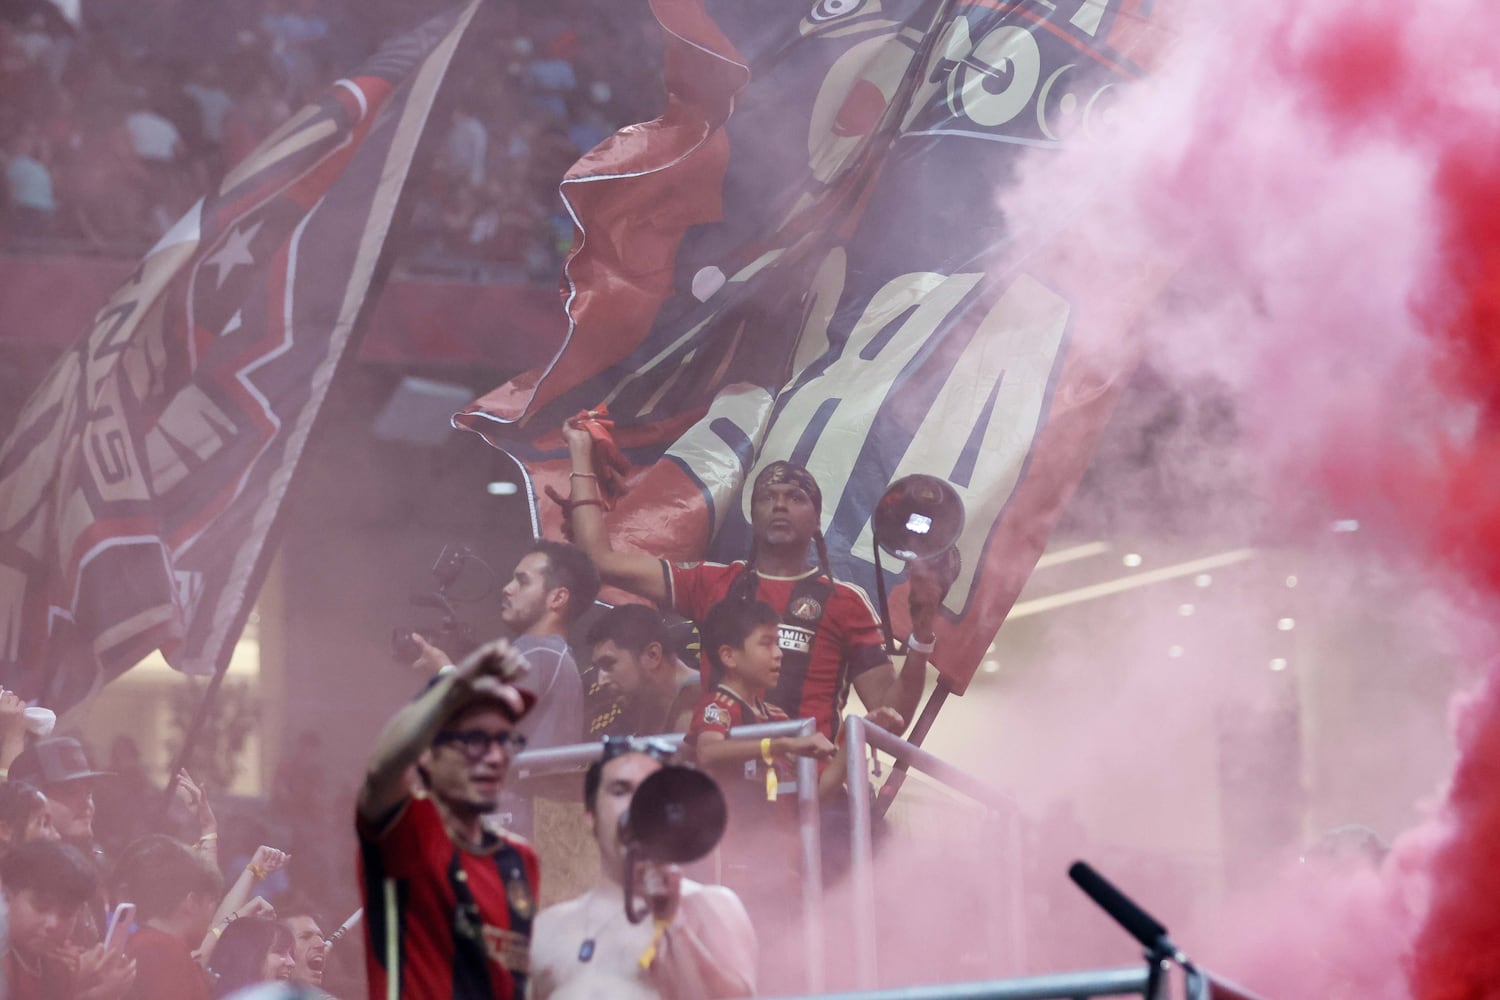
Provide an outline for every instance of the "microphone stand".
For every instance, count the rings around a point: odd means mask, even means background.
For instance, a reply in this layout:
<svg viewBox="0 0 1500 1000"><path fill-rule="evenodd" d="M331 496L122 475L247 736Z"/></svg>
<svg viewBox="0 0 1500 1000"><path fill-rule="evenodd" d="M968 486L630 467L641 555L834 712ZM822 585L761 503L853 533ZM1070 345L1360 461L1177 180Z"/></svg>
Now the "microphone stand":
<svg viewBox="0 0 1500 1000"><path fill-rule="evenodd" d="M1155 1000L1162 995L1162 976L1171 962L1183 969L1188 981L1189 1000L1210 1000L1216 995L1222 995L1228 1000L1258 1000L1254 994L1215 977L1195 966L1170 938L1165 927L1158 921L1085 862L1077 861L1067 869L1069 877L1087 895L1145 948L1145 958L1148 963L1148 978L1144 995L1149 1000Z"/></svg>

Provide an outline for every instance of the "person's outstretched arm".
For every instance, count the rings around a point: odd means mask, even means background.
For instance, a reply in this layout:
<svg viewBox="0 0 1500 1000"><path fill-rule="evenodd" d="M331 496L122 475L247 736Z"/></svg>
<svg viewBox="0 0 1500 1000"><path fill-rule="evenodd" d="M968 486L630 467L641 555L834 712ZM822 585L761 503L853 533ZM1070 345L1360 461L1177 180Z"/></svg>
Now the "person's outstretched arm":
<svg viewBox="0 0 1500 1000"><path fill-rule="evenodd" d="M405 774L429 745L444 722L458 708L482 693L507 703L518 716L525 710L521 695L509 682L522 674L526 661L504 640L496 640L478 648L453 670L440 675L421 696L401 708L389 721L377 741L358 800L358 813L365 822L376 823L386 818L410 796Z"/></svg>
<svg viewBox="0 0 1500 1000"><path fill-rule="evenodd" d="M593 440L587 431L569 424L564 424L562 432L568 447L571 462L570 499L575 502L588 501L572 508L570 517L574 541L593 561L605 583L631 592L664 606L669 597L661 560L645 553L615 550L611 544L601 508L597 503L602 497L593 469Z"/></svg>

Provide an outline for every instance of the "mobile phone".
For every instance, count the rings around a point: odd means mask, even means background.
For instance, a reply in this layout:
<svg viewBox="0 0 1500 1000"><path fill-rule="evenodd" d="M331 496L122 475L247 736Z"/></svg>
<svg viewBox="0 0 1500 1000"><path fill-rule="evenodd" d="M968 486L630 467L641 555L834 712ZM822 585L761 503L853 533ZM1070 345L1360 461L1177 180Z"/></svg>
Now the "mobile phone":
<svg viewBox="0 0 1500 1000"><path fill-rule="evenodd" d="M136 910L136 904L129 902L122 902L117 905L110 917L103 943L106 949L112 949L122 947L134 922Z"/></svg>

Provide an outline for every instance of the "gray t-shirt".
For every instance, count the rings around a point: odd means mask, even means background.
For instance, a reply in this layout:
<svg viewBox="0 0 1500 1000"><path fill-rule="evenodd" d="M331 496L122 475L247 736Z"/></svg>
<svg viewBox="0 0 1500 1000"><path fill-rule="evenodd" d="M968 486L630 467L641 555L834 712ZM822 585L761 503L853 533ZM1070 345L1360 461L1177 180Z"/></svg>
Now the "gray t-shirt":
<svg viewBox="0 0 1500 1000"><path fill-rule="evenodd" d="M527 673L517 680L518 685L537 694L538 702L529 714L516 726L527 737L529 750L583 742L583 693L581 676L564 637L556 635L521 636L512 642L513 647L526 658L528 666ZM493 816L494 822L508 831L528 838L533 836L533 814L530 796L514 788L507 788L501 794L499 810Z"/></svg>
<svg viewBox="0 0 1500 1000"><path fill-rule="evenodd" d="M557 635L527 635L514 640L512 645L528 662L528 671L517 683L537 695L538 703L517 728L526 736L531 749L578 744L584 739L583 694L581 676L564 637Z"/></svg>

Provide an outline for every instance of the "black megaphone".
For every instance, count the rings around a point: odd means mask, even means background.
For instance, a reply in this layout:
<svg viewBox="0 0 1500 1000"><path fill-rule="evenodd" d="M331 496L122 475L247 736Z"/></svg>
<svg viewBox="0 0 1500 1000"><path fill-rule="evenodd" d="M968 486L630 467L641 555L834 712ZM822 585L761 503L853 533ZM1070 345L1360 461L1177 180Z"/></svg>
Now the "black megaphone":
<svg viewBox="0 0 1500 1000"><path fill-rule="evenodd" d="M698 770L678 765L666 765L642 781L633 794L629 807L619 820L619 839L625 850L625 911L632 924L642 922L650 907L637 910L635 895L635 868L639 861L673 864L691 863L705 857L717 846L727 826L727 806L722 792L712 778Z"/></svg>
<svg viewBox="0 0 1500 1000"><path fill-rule="evenodd" d="M899 652L891 634L890 615L880 555L881 550L904 562L922 561L934 565L941 577L950 583L956 579L961 569L961 557L956 546L964 528L965 513L962 501L954 487L944 479L925 474L913 474L893 482L878 501L872 515L877 592L887 647L892 654Z"/></svg>

